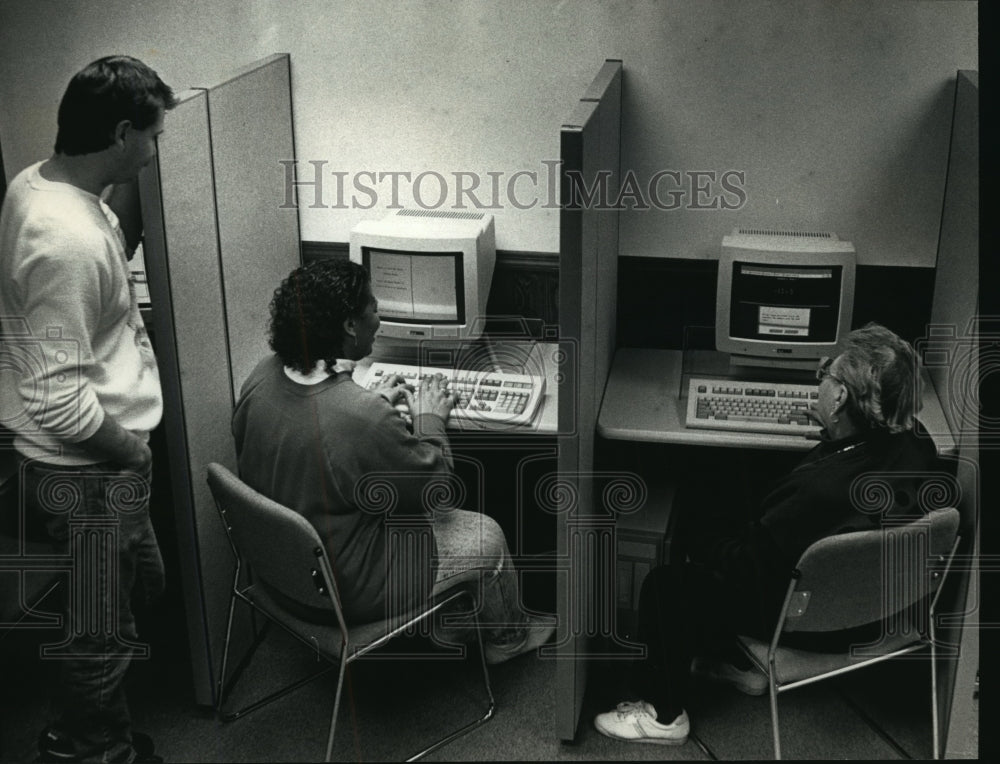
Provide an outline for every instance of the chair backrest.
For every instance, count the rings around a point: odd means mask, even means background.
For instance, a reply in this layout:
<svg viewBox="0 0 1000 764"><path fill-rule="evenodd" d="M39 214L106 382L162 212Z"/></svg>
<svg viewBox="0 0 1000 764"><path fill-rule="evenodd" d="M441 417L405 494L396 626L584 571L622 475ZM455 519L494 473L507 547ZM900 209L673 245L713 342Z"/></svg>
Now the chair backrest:
<svg viewBox="0 0 1000 764"><path fill-rule="evenodd" d="M884 620L922 601L940 587L944 574L943 569L953 553L959 525L959 511L953 508L931 510L921 518L896 525L889 523L878 529L845 533L821 539L810 546L802 555L796 567L799 574L783 626L784 631L836 631Z"/></svg>
<svg viewBox="0 0 1000 764"><path fill-rule="evenodd" d="M270 588L298 604L337 615L336 592L328 592L322 565L329 567L320 537L314 528L304 517L254 490L220 464L212 463L207 466L207 479L237 556Z"/></svg>

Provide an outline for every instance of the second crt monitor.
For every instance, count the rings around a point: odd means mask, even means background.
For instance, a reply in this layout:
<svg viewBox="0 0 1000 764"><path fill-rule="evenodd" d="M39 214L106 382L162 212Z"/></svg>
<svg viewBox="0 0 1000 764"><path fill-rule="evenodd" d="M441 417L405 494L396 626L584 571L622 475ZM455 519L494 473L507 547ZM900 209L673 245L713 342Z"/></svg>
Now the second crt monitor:
<svg viewBox="0 0 1000 764"><path fill-rule="evenodd" d="M854 246L831 233L813 233L752 229L737 229L723 239L717 286L716 350L730 354L731 364L738 365L795 369L814 368L819 357L836 355L839 341L851 328L854 296L856 256Z"/></svg>
<svg viewBox="0 0 1000 764"><path fill-rule="evenodd" d="M482 212L415 209L397 209L378 221L363 221L354 228L350 237L350 259L364 266L370 274L373 294L378 301L381 321L379 345L393 347L417 346L424 339L473 340L481 334L495 263L495 239L493 216Z"/></svg>

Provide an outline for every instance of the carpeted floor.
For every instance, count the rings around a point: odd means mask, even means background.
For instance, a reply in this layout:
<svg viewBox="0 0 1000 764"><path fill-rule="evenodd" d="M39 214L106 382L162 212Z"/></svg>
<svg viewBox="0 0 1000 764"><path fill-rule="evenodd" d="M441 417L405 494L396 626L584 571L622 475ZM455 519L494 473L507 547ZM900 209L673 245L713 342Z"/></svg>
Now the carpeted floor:
<svg viewBox="0 0 1000 764"><path fill-rule="evenodd" d="M688 710L693 722L693 738L679 747L625 744L602 737L591 728L591 717L621 699L614 688L622 666L614 662L593 666L577 740L568 744L555 740L553 717L555 664L530 654L490 670L498 709L493 720L433 754L429 760L448 761L529 760L641 760L764 759L772 756L768 697L746 697L726 687L699 686ZM328 674L287 697L227 725L191 702L190 676L183 641L162 630L152 637L153 658L134 665L128 682L135 727L150 734L168 762L285 762L322 760L332 705L334 678ZM902 661L789 693L780 702L784 756L790 759L872 759L931 758L928 672L924 662ZM434 738L482 713L485 703L476 663L452 660L399 661L387 658L356 663L345 689L334 753L337 761L388 761L404 759ZM39 633L9 632L0 642L3 658L0 740L2 761L31 761L47 709L47 666L36 657ZM261 691L309 671L316 659L277 630L268 638L234 696L234 703L247 698L243 691Z"/></svg>

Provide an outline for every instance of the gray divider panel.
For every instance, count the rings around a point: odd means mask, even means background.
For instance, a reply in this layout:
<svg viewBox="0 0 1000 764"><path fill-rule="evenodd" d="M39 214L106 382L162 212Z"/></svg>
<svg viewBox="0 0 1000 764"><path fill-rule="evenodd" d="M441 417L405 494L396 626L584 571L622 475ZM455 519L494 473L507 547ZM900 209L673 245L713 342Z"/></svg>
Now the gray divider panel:
<svg viewBox="0 0 1000 764"><path fill-rule="evenodd" d="M556 671L556 735L561 740L574 739L586 688L588 651L595 630L612 623L615 598L608 575L614 563L608 541L587 519L595 514L593 484L589 477L594 471L594 440L597 417L614 351L617 288L618 214L614 210L594 208L614 202L620 181L619 154L622 62L608 59L561 131L560 291L559 340L570 360L559 398L559 445L558 468L561 481L571 485L576 507L564 514L557 532L557 553L568 565L568 579L558 587L557 604L560 625ZM571 177L575 172L588 190L598 182L601 173L608 173L606 198L574 205L569 197Z"/></svg>
<svg viewBox="0 0 1000 764"><path fill-rule="evenodd" d="M209 88L210 123L219 227L219 239L233 381L234 398L254 366L269 352L267 344L268 306L275 287L301 262L297 209L281 207L285 199L285 167L280 162L294 159L289 55L278 53Z"/></svg>
<svg viewBox="0 0 1000 764"><path fill-rule="evenodd" d="M236 459L230 424L234 403L241 385L255 365L267 352L268 305L275 286L301 261L297 209L280 209L284 199L284 160L294 159L289 56L278 54L251 65L215 85L186 92L166 120L166 130L159 140L157 161L143 172L140 181L154 333L165 393L165 418L181 567L197 704L212 705L224 638L226 607L233 569L231 552L205 480L207 463L217 461L236 472Z"/></svg>
<svg viewBox="0 0 1000 764"><path fill-rule="evenodd" d="M224 626L225 599L217 596L219 584L231 577L231 555L205 481L205 467L212 459L234 467L235 457L230 428L232 389L219 268L217 226L208 123L208 99L205 91L187 91L174 111L168 113L165 130L158 140L158 157L140 176L145 241L144 247L153 317L152 327L165 399L164 426L166 431L179 554L182 580L197 703L212 704L213 673L210 646ZM159 472L153 480L168 479Z"/></svg>
<svg viewBox="0 0 1000 764"><path fill-rule="evenodd" d="M964 539L958 555L979 557L979 496L979 392L976 385L980 346L998 328L978 322L979 260L979 104L978 72L961 70L957 74L948 170L943 206L931 318L932 330L926 346L940 352L924 354L924 360L958 451L957 477L962 489L960 532ZM958 560L954 578L958 579L953 596L943 598L938 610L944 616L938 636L944 645L959 645L958 659L946 658L944 669L939 675L938 698L945 758L976 757L977 749L968 732L975 726L974 689L979 663L980 577L977 563L967 564Z"/></svg>

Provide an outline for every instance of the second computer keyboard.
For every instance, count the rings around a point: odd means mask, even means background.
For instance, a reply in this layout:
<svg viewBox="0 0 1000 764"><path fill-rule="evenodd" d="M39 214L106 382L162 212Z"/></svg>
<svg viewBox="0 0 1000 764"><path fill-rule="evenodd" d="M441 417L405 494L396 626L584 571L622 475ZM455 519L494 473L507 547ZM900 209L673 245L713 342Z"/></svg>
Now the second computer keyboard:
<svg viewBox="0 0 1000 764"><path fill-rule="evenodd" d="M441 374L456 397L455 405L449 419L475 421L511 425L529 424L537 412L545 392L545 376L482 370L461 370L383 362L373 362L359 383L367 389L372 389L384 379L394 374L402 376L406 383L416 387L424 377Z"/></svg>
<svg viewBox="0 0 1000 764"><path fill-rule="evenodd" d="M817 434L820 426L804 415L810 403L818 397L818 386L813 384L738 381L723 379L691 378L689 382L686 426L690 428L705 428L736 431L800 435Z"/></svg>

